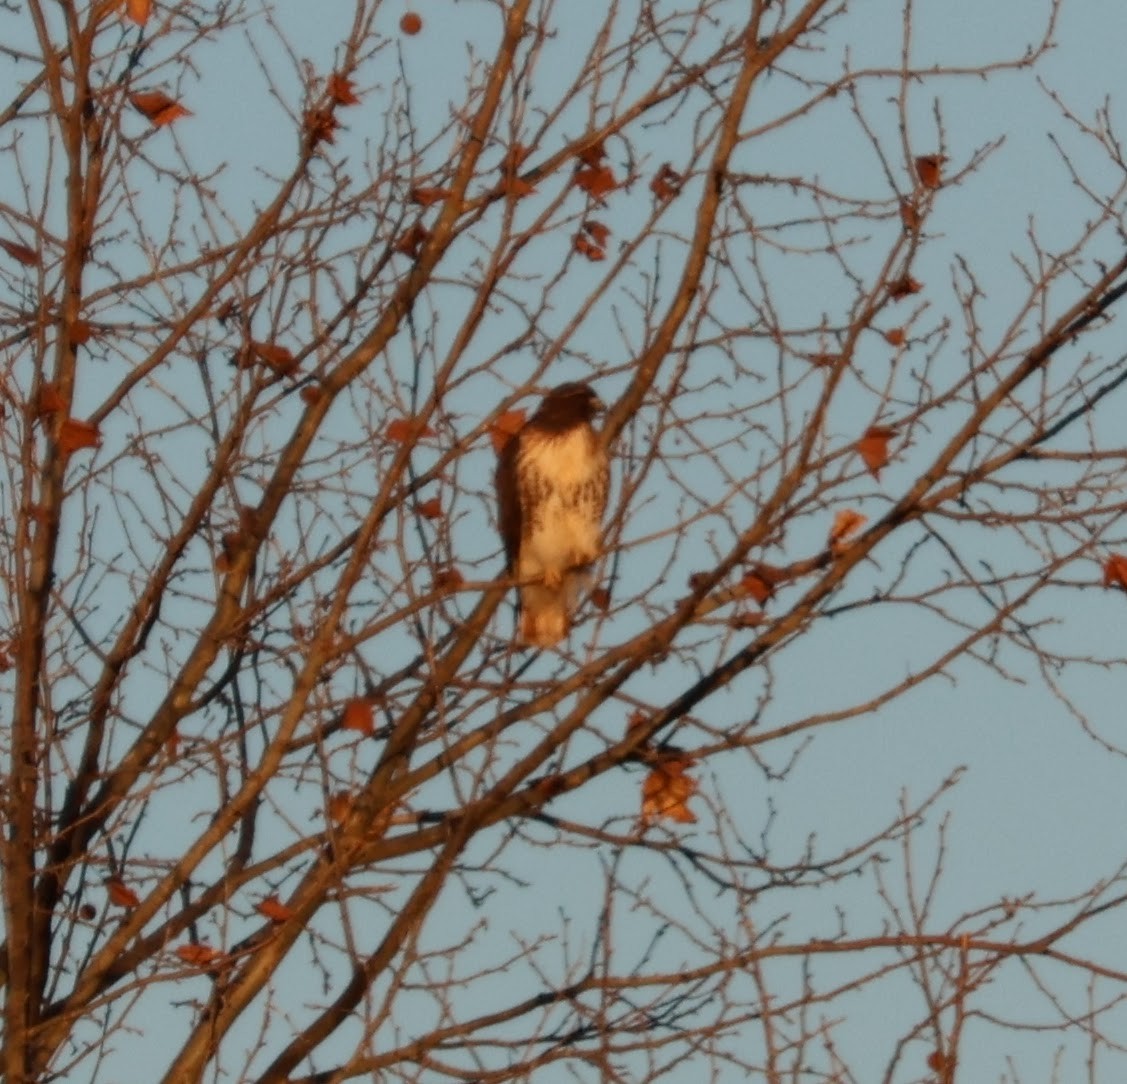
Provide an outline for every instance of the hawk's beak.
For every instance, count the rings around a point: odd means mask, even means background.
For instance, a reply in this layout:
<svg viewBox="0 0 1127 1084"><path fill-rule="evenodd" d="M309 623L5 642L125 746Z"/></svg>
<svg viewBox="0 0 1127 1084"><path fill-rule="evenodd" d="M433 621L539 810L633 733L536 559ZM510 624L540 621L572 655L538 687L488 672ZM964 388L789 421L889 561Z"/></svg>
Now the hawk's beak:
<svg viewBox="0 0 1127 1084"><path fill-rule="evenodd" d="M592 395L591 405L592 409L595 414L600 414L605 412L607 408L603 400L596 395Z"/></svg>

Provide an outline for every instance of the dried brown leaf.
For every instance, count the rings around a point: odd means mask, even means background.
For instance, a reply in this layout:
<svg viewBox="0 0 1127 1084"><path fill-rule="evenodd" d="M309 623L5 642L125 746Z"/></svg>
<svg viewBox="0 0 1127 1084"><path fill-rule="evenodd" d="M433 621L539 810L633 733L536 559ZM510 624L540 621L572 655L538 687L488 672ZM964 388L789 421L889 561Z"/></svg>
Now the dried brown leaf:
<svg viewBox="0 0 1127 1084"><path fill-rule="evenodd" d="M1103 586L1116 587L1127 591L1127 556L1116 554L1109 554L1104 563L1103 570Z"/></svg>
<svg viewBox="0 0 1127 1084"><path fill-rule="evenodd" d="M152 4L152 0L126 0L125 7L126 14L129 19L140 26L144 26L147 22L151 14Z"/></svg>
<svg viewBox="0 0 1127 1084"><path fill-rule="evenodd" d="M503 412L489 425L489 432L494 451L499 454L508 443L524 426L526 419L525 411L518 409Z"/></svg>
<svg viewBox="0 0 1127 1084"><path fill-rule="evenodd" d="M659 202L665 202L679 194L683 185L683 176L671 168L670 163L664 163L651 181L650 186L651 191Z"/></svg>
<svg viewBox="0 0 1127 1084"><path fill-rule="evenodd" d="M441 519L443 515L443 511L442 502L440 497L433 497L419 503L417 507L419 514L426 518L434 520Z"/></svg>
<svg viewBox="0 0 1127 1084"><path fill-rule="evenodd" d="M67 418L61 425L58 440L58 446L61 451L66 454L85 448L97 448L102 440L97 426L88 422L73 418Z"/></svg>
<svg viewBox="0 0 1127 1084"><path fill-rule="evenodd" d="M454 591L460 588L465 582L463 575L454 567L448 567L435 572L433 584L435 590L442 591Z"/></svg>
<svg viewBox="0 0 1127 1084"><path fill-rule="evenodd" d="M259 913L274 923L282 923L292 918L294 914L293 910L281 902L275 894L263 899L254 909Z"/></svg>
<svg viewBox="0 0 1127 1084"><path fill-rule="evenodd" d="M920 292L923 288L923 284L909 275L905 275L891 282L888 287L888 293L891 300L896 301Z"/></svg>
<svg viewBox="0 0 1127 1084"><path fill-rule="evenodd" d="M605 141L601 139L589 143L577 152L577 158L585 165L592 167L596 167L600 166L607 153L605 149Z"/></svg>
<svg viewBox="0 0 1127 1084"><path fill-rule="evenodd" d="M697 819L696 815L688 808L687 803L697 791L698 783L687 771L695 762L687 754L666 755L647 776L643 783L642 818L646 822L664 818L679 823L694 823Z"/></svg>
<svg viewBox="0 0 1127 1084"><path fill-rule="evenodd" d="M304 118L304 128L310 147L315 147L322 142L335 144L335 133L341 126L332 107L328 106L306 111Z"/></svg>
<svg viewBox="0 0 1127 1084"><path fill-rule="evenodd" d="M858 442L856 447L870 473L879 481L880 471L889 461L888 446L890 441L896 434L895 429L885 426L873 426L868 429Z"/></svg>
<svg viewBox="0 0 1127 1084"><path fill-rule="evenodd" d="M34 267L39 265L39 256L37 252L28 246L18 242L0 239L0 247L10 256L18 262L26 266Z"/></svg>
<svg viewBox="0 0 1127 1084"><path fill-rule="evenodd" d="M436 436L435 430L424 424L419 418L397 418L390 421L387 425L384 432L386 439L394 443L413 444L419 440Z"/></svg>
<svg viewBox="0 0 1127 1084"><path fill-rule="evenodd" d="M421 247L431 236L430 232L421 223L416 222L397 238L393 245L393 251L416 258Z"/></svg>
<svg viewBox="0 0 1127 1084"><path fill-rule="evenodd" d="M190 943L176 948L175 953L183 962L192 966L204 967L214 962L222 955L220 951L208 945L201 943Z"/></svg>
<svg viewBox="0 0 1127 1084"><path fill-rule="evenodd" d="M369 735L374 734L375 730L373 705L371 701L363 698L356 698L349 701L345 706L342 718L342 728Z"/></svg>
<svg viewBox="0 0 1127 1084"><path fill-rule="evenodd" d="M917 157L915 161L916 172L920 182L925 187L931 189L938 189L942 183L941 175L942 167L946 160L946 156L935 154L930 154Z"/></svg>
<svg viewBox="0 0 1127 1084"><path fill-rule="evenodd" d="M344 74L334 72L329 76L326 89L330 97L335 104L344 107L360 104L361 100L355 91L352 79Z"/></svg>
<svg viewBox="0 0 1127 1084"><path fill-rule="evenodd" d="M604 165L583 167L576 173L575 178L577 185L601 203L606 202L601 198L618 188L618 184L611 169Z"/></svg>
<svg viewBox="0 0 1127 1084"><path fill-rule="evenodd" d="M169 125L179 118L191 115L191 111L162 91L150 91L130 94L130 103L156 127Z"/></svg>
<svg viewBox="0 0 1127 1084"><path fill-rule="evenodd" d="M136 892L127 885L121 877L116 875L108 878L104 881L107 891L108 897L113 904L124 908L131 909L140 905L140 899Z"/></svg>
<svg viewBox="0 0 1127 1084"><path fill-rule="evenodd" d="M831 550L836 553L847 548L853 535L862 528L867 521L867 517L852 509L841 509L836 512L828 539Z"/></svg>
<svg viewBox="0 0 1127 1084"><path fill-rule="evenodd" d="M451 194L451 190L436 186L415 186L409 192L410 201L424 207L432 205L448 198Z"/></svg>

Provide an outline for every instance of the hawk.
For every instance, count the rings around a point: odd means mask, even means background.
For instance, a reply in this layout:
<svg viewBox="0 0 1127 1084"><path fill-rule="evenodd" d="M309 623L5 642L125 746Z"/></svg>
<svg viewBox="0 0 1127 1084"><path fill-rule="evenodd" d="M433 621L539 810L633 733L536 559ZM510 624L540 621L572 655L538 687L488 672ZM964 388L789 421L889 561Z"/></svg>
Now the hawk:
<svg viewBox="0 0 1127 1084"><path fill-rule="evenodd" d="M609 460L591 421L605 406L588 384L572 382L560 385L544 396L536 412L502 449L495 476L499 511L499 523L510 575L520 581L520 638L527 644L543 648L553 646L567 635L573 610L588 580L587 571L601 553L601 525L609 488Z"/></svg>

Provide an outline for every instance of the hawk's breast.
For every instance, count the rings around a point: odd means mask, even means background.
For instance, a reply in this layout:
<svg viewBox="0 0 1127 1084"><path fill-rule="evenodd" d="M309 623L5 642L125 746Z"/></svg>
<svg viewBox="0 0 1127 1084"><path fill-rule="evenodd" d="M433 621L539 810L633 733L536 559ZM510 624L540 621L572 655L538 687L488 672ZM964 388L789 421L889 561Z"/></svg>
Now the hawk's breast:
<svg viewBox="0 0 1127 1084"><path fill-rule="evenodd" d="M570 568L595 561L600 551L601 520L607 494L607 469L606 460L590 427L580 426L561 435L538 434L523 443L517 467L523 526L517 573L522 578L563 572Z"/></svg>

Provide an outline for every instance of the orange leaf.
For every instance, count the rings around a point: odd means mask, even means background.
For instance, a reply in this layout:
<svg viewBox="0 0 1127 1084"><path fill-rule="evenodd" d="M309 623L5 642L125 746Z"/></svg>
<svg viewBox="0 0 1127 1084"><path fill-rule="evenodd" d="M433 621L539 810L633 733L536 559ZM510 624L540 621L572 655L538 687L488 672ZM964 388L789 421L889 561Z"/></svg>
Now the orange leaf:
<svg viewBox="0 0 1127 1084"><path fill-rule="evenodd" d="M463 575L455 568L450 567L438 570L435 574L433 584L434 589L440 591L454 591L461 587L465 581Z"/></svg>
<svg viewBox="0 0 1127 1084"><path fill-rule="evenodd" d="M338 73L332 73L329 77L327 84L327 92L335 104L345 107L360 104L360 99L355 92L352 79L345 75Z"/></svg>
<svg viewBox="0 0 1127 1084"><path fill-rule="evenodd" d="M848 547L850 538L867 522L867 517L852 509L842 509L835 513L834 520L829 535L829 543L832 551L836 553L841 551Z"/></svg>
<svg viewBox="0 0 1127 1084"><path fill-rule="evenodd" d="M856 447L869 471L879 481L880 471L887 463L889 459L888 450L889 441L896 435L896 431L890 427L882 426L874 426L869 428L858 442Z"/></svg>
<svg viewBox="0 0 1127 1084"><path fill-rule="evenodd" d="M353 804L353 797L349 792L341 791L334 794L330 799L328 805L329 818L336 824L340 824L347 819Z"/></svg>
<svg viewBox="0 0 1127 1084"><path fill-rule="evenodd" d="M765 615L761 612L757 611L755 612L746 612L734 614L728 621L729 626L736 629L753 628L762 624L765 619Z"/></svg>
<svg viewBox="0 0 1127 1084"><path fill-rule="evenodd" d="M932 154L916 157L915 162L916 172L921 184L925 187L931 189L938 189L941 185L941 172L942 166L946 159L943 155Z"/></svg>
<svg viewBox="0 0 1127 1084"><path fill-rule="evenodd" d="M591 594L591 600L593 605L599 610L606 613L610 608L611 604L611 595L609 590L605 587L598 587L593 590Z"/></svg>
<svg viewBox="0 0 1127 1084"><path fill-rule="evenodd" d="M400 21L400 28L406 35L415 35L422 29L423 23L422 19L417 13L411 12L407 12L402 17Z"/></svg>
<svg viewBox="0 0 1127 1084"><path fill-rule="evenodd" d="M505 180L502 187L504 192L515 199L519 199L536 192L534 184L514 174Z"/></svg>
<svg viewBox="0 0 1127 1084"><path fill-rule="evenodd" d="M494 451L499 454L513 437L523 428L526 418L525 411L518 409L504 412L495 419L489 427L489 432Z"/></svg>
<svg viewBox="0 0 1127 1084"><path fill-rule="evenodd" d="M411 418L396 418L389 422L385 430L385 436L387 440L397 443L413 443L420 439L437 436L435 430L423 424L419 419Z"/></svg>
<svg viewBox="0 0 1127 1084"><path fill-rule="evenodd" d="M807 360L815 366L831 368L837 365L841 360L844 355L829 353L818 353L807 356Z"/></svg>
<svg viewBox="0 0 1127 1084"><path fill-rule="evenodd" d="M1127 591L1127 556L1112 554L1106 558L1103 568L1104 572L1103 581L1104 586L1117 587Z"/></svg>
<svg viewBox="0 0 1127 1084"><path fill-rule="evenodd" d="M191 111L161 91L133 93L129 99L132 105L140 112L156 127L167 126L181 117L191 115Z"/></svg>
<svg viewBox="0 0 1127 1084"><path fill-rule="evenodd" d="M898 347L904 344L906 337L904 329L899 327L886 330L882 333L887 342L891 345Z"/></svg>
<svg viewBox="0 0 1127 1084"><path fill-rule="evenodd" d="M91 423L72 418L66 418L63 422L59 432L58 443L59 449L64 453L69 453L86 447L97 448L100 444L101 438L98 428Z"/></svg>
<svg viewBox="0 0 1127 1084"><path fill-rule="evenodd" d="M583 164L592 167L598 167L606 156L605 141L601 139L587 145L577 152L577 156Z"/></svg>
<svg viewBox="0 0 1127 1084"><path fill-rule="evenodd" d="M312 405L320 400L323 394L322 390L317 384L307 384L300 389L299 398L308 405Z"/></svg>
<svg viewBox="0 0 1127 1084"><path fill-rule="evenodd" d="M179 947L175 951L176 955L185 963L194 966L203 967L215 961L221 954L218 950L205 944L194 944L190 943Z"/></svg>
<svg viewBox="0 0 1127 1084"><path fill-rule="evenodd" d="M139 905L140 899L136 892L127 886L121 876L111 876L105 880L108 895L111 902L118 906L131 909Z"/></svg>
<svg viewBox="0 0 1127 1084"><path fill-rule="evenodd" d="M192 115L190 110L178 103L174 103L162 111L156 116L151 119L155 127L160 127L169 125L179 118Z"/></svg>
<svg viewBox="0 0 1127 1084"><path fill-rule="evenodd" d="M281 902L275 894L263 899L255 908L257 912L275 923L282 923L293 917L293 910Z"/></svg>
<svg viewBox="0 0 1127 1084"><path fill-rule="evenodd" d="M414 203L424 206L430 206L447 198L452 194L449 189L433 186L414 186L409 193L409 199Z"/></svg>
<svg viewBox="0 0 1127 1084"><path fill-rule="evenodd" d="M258 341L252 339L248 342L249 348L253 355L266 364L280 373L285 374L292 373L297 365L293 352L286 347L278 344Z"/></svg>
<svg viewBox="0 0 1127 1084"><path fill-rule="evenodd" d="M651 181L650 188L656 199L662 202L669 200L680 193L683 182L682 175L673 170L669 163L664 163Z"/></svg>
<svg viewBox="0 0 1127 1084"><path fill-rule="evenodd" d="M217 571L226 572L232 567L236 556L243 543L243 534L239 531L229 531L221 537L221 552L215 559L214 566Z"/></svg>
<svg viewBox="0 0 1127 1084"><path fill-rule="evenodd" d="M342 718L342 728L370 735L375 733L373 705L370 700L356 698L351 700L346 704Z"/></svg>
<svg viewBox="0 0 1127 1084"><path fill-rule="evenodd" d="M618 186L611 168L599 164L598 166L588 166L579 170L575 176L576 183L592 197L602 202L602 197L616 189Z"/></svg>
<svg viewBox="0 0 1127 1084"><path fill-rule="evenodd" d="M144 26L150 17L152 4L150 0L126 0L126 13L128 18L138 25Z"/></svg>
<svg viewBox="0 0 1127 1084"><path fill-rule="evenodd" d="M909 231L914 232L918 230L922 221L921 213L915 203L907 199L903 199L900 203L900 215L904 228Z"/></svg>
<svg viewBox="0 0 1127 1084"><path fill-rule="evenodd" d="M233 297L225 300L218 310L215 311L215 317L219 322L225 326L231 319L241 315L240 303Z"/></svg>
<svg viewBox="0 0 1127 1084"><path fill-rule="evenodd" d="M68 341L73 346L81 345L87 342L94 334L94 327L88 322L81 319L76 319L70 326L68 333Z"/></svg>
<svg viewBox="0 0 1127 1084"><path fill-rule="evenodd" d="M689 575L687 581L689 589L694 592L702 592L707 590L711 578L709 574L704 572L696 572Z"/></svg>
<svg viewBox="0 0 1127 1084"><path fill-rule="evenodd" d="M786 578L784 571L765 564L757 564L747 571L741 579L740 586L744 592L754 600L758 605L762 606L773 597L776 586Z"/></svg>
<svg viewBox="0 0 1127 1084"><path fill-rule="evenodd" d="M574 240L574 247L579 253L592 262L598 262L604 260L606 255L605 250L587 239L581 234L577 234Z"/></svg>
<svg viewBox="0 0 1127 1084"><path fill-rule="evenodd" d="M25 266L34 267L39 265L39 257L36 251L22 243L0 239L0 247L10 256Z"/></svg>
<svg viewBox="0 0 1127 1084"><path fill-rule="evenodd" d="M697 781L686 773L695 762L683 752L664 758L647 776L643 783L642 818L648 821L663 817L678 823L694 823L698 818L687 806L687 801L696 793L698 786Z"/></svg>
<svg viewBox="0 0 1127 1084"><path fill-rule="evenodd" d="M947 1071L953 1067L954 1063L953 1059L942 1051L938 1049L931 1051L927 1058L926 1062L929 1068L937 1072L943 1072Z"/></svg>
<svg viewBox="0 0 1127 1084"><path fill-rule="evenodd" d="M427 500L420 502L417 507L420 514L426 518L433 519L440 519L443 515L442 503L440 497L434 497Z"/></svg>
<svg viewBox="0 0 1127 1084"><path fill-rule="evenodd" d="M889 283L888 291L889 297L894 301L899 300L919 292L923 289L923 284L908 275Z"/></svg>
<svg viewBox="0 0 1127 1084"><path fill-rule="evenodd" d="M303 117L304 128L311 147L316 147L321 141L331 144L335 143L335 132L341 126L331 106L307 111Z"/></svg>
<svg viewBox="0 0 1127 1084"><path fill-rule="evenodd" d="M583 223L582 229L591 239L597 246L604 247L611 233L611 229L603 223L595 220L588 220Z"/></svg>
<svg viewBox="0 0 1127 1084"><path fill-rule="evenodd" d="M420 248L430 237L430 231L417 222L399 237L393 245L393 250L415 258Z"/></svg>
<svg viewBox="0 0 1127 1084"><path fill-rule="evenodd" d="M37 417L41 417L58 412L66 408L66 404L56 384L52 383L43 383L40 387L36 411Z"/></svg>

